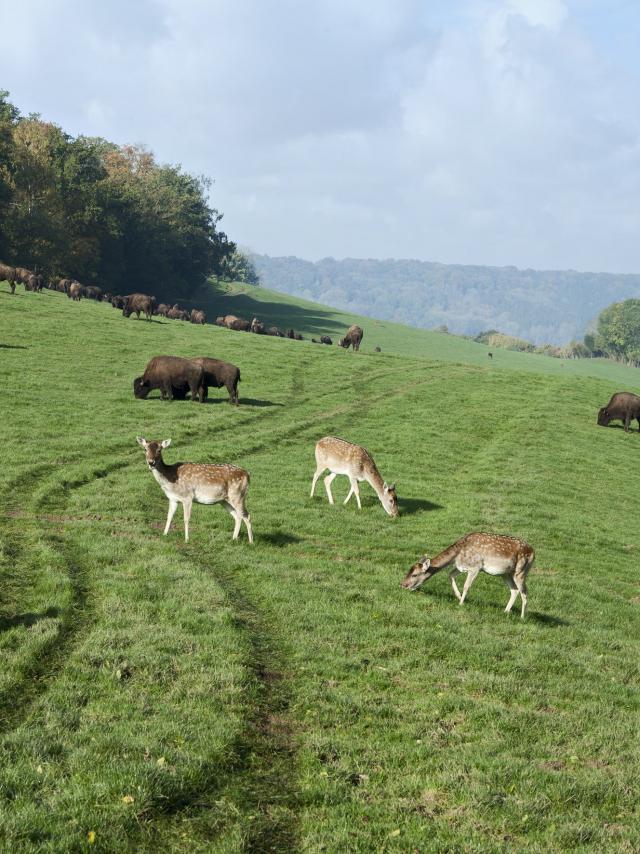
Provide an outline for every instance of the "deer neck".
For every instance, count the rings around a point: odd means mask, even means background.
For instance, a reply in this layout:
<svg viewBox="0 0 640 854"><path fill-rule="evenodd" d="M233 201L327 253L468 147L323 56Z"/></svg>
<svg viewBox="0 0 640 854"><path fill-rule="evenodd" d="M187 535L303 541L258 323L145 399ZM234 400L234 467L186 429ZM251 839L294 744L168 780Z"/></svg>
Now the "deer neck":
<svg viewBox="0 0 640 854"><path fill-rule="evenodd" d="M377 494L381 501L384 493L384 481L372 460L364 469L365 479Z"/></svg>
<svg viewBox="0 0 640 854"><path fill-rule="evenodd" d="M177 480L177 474L178 464L169 465L165 464L161 456L160 456L156 463L155 467L151 469L154 477L161 486L174 484Z"/></svg>
<svg viewBox="0 0 640 854"><path fill-rule="evenodd" d="M441 552L431 560L431 568L435 570L440 570L452 564L460 550L457 543L456 543Z"/></svg>

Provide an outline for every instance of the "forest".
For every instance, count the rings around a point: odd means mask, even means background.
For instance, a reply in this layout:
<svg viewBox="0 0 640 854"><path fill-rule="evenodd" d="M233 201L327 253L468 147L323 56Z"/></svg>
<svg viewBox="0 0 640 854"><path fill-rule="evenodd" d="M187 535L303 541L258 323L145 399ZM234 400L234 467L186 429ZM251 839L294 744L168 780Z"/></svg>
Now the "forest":
<svg viewBox="0 0 640 854"><path fill-rule="evenodd" d="M446 327L450 332L474 336L489 328L536 344L564 345L573 339L582 339L602 310L613 302L640 296L640 275L620 275L566 271L521 270L513 266L501 267L469 266L397 259L378 260L325 258L315 263L295 257L270 257L266 255L251 255L263 285L345 310L424 328Z"/></svg>
<svg viewBox="0 0 640 854"><path fill-rule="evenodd" d="M252 264L220 228L221 214L209 201L210 182L206 177L190 175L179 166L158 163L152 152L138 145L117 145L104 139L80 136L74 138L57 125L34 114L22 116L5 91L0 91L0 259L8 264L21 265L49 276L60 275L99 285L115 292L144 291L163 297L186 297L201 285L206 276L250 282L256 280Z"/></svg>

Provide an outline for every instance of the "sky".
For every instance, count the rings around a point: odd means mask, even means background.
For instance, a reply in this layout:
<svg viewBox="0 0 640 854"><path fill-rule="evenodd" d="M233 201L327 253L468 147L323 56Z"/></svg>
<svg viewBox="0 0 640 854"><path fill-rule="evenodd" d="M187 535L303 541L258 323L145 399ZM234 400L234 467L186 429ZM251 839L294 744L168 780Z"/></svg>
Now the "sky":
<svg viewBox="0 0 640 854"><path fill-rule="evenodd" d="M225 215L221 226L240 246L271 255L296 255L313 261L323 257L409 258L454 263L640 273L640 4L635 0L110 0L0 0L0 86L24 115L35 111L73 135L102 136L119 143L145 143L160 160L212 178L211 201Z"/></svg>

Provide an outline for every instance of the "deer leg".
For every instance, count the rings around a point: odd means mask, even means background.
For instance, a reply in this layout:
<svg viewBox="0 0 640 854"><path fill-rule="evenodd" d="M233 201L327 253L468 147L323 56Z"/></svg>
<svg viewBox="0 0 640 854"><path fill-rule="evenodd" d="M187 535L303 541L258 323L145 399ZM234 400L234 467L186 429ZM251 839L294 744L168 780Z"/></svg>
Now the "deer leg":
<svg viewBox="0 0 640 854"><path fill-rule="evenodd" d="M311 491L310 497L313 497L316 485L319 478L325 469L323 468L318 468L314 474Z"/></svg>
<svg viewBox="0 0 640 854"><path fill-rule="evenodd" d="M246 528L249 541L251 545L253 542L253 533L251 520L250 515L245 509L245 511L242 518Z"/></svg>
<svg viewBox="0 0 640 854"><path fill-rule="evenodd" d="M461 596L460 592L456 583L455 578L461 572L454 566L449 574L449 576L456 599L460 602Z"/></svg>
<svg viewBox="0 0 640 854"><path fill-rule="evenodd" d="M169 508L165 527L164 531L164 535L167 535L170 529L171 523L174 515L178 506L178 502L170 499L169 502Z"/></svg>
<svg viewBox="0 0 640 854"><path fill-rule="evenodd" d="M242 515L241 511L228 501L222 501L223 505L232 516L234 520L234 530L233 534L232 539L238 539L241 527L242 521Z"/></svg>
<svg viewBox="0 0 640 854"><path fill-rule="evenodd" d="M506 614L510 612L517 597L519 591L517 586L512 575L503 576L505 584L509 587L510 591L510 597L507 605L505 609Z"/></svg>
<svg viewBox="0 0 640 854"><path fill-rule="evenodd" d="M479 567L468 570L467 576L459 602L460 605L462 605L471 586L477 577L480 571Z"/></svg>
<svg viewBox="0 0 640 854"><path fill-rule="evenodd" d="M346 498L343 503L344 504L346 505L350 499L353 494L355 494L355 490L354 486L355 482L353 478L349 477L350 483L350 489L348 494Z"/></svg>
<svg viewBox="0 0 640 854"><path fill-rule="evenodd" d="M514 580L521 597L522 606L521 613L521 619L524 619L527 605L527 599L526 576L517 574L514 578Z"/></svg>
<svg viewBox="0 0 640 854"><path fill-rule="evenodd" d="M191 512L192 504L192 500L191 499L183 501L184 528L185 526L185 541L188 542L189 538L189 523Z"/></svg>
<svg viewBox="0 0 640 854"><path fill-rule="evenodd" d="M333 496L331 490L331 484L337 475L336 473L332 472L324 478L325 487L328 497L330 504L334 504Z"/></svg>

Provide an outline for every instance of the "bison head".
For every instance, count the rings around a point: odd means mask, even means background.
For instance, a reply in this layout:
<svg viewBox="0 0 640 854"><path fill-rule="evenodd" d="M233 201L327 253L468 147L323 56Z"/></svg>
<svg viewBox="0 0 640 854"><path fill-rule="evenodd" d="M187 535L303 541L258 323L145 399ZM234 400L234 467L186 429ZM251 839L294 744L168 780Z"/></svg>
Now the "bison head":
<svg viewBox="0 0 640 854"><path fill-rule="evenodd" d="M133 382L134 396L138 399L144 399L147 397L150 390L150 384L146 382L143 377L136 377Z"/></svg>
<svg viewBox="0 0 640 854"><path fill-rule="evenodd" d="M600 426L607 426L611 420L612 417L606 407L602 407L598 413L597 424Z"/></svg>

